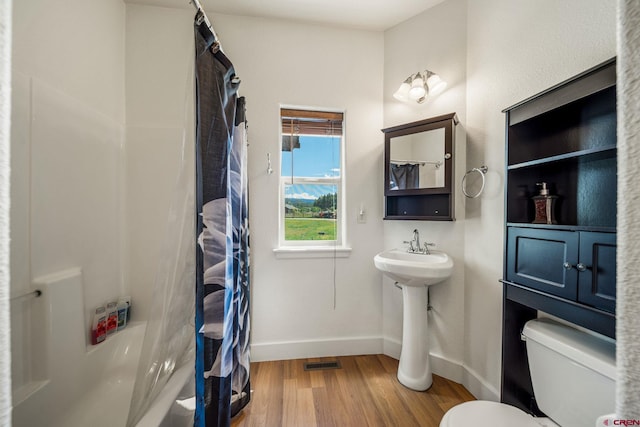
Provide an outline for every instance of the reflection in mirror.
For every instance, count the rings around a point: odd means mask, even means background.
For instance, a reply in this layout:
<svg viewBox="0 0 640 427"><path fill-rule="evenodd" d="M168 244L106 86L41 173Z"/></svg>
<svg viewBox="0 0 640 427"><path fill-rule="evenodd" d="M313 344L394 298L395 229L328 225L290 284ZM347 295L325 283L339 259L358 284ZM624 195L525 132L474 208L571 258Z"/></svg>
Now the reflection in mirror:
<svg viewBox="0 0 640 427"><path fill-rule="evenodd" d="M389 190L397 190L431 188L440 188L445 186L445 168L443 167L445 158L445 128L438 128L427 131L394 137L390 141L389 186Z"/></svg>

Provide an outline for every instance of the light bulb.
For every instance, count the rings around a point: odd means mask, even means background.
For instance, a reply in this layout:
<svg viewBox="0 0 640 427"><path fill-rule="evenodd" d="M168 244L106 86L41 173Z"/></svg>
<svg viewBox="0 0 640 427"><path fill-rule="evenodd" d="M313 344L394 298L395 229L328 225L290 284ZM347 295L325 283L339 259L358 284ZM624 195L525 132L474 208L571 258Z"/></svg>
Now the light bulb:
<svg viewBox="0 0 640 427"><path fill-rule="evenodd" d="M408 101L408 95L411 88L410 84L411 80L410 76L400 85L399 89L395 92L393 96L397 99L401 101Z"/></svg>
<svg viewBox="0 0 640 427"><path fill-rule="evenodd" d="M411 88L408 94L409 98L413 100L418 100L426 95L426 90L425 86L424 81L420 73L417 73L413 79L411 83Z"/></svg>
<svg viewBox="0 0 640 427"><path fill-rule="evenodd" d="M430 73L430 75L427 79L427 84L429 88L429 92L433 95L441 92L447 87L447 83L441 79L439 75L434 73Z"/></svg>

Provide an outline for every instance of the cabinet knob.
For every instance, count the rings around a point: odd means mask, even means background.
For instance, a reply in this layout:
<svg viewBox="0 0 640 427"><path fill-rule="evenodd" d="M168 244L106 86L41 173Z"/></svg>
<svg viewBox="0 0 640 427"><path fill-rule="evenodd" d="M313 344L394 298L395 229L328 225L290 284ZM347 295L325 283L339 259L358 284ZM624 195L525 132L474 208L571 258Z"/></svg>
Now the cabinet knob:
<svg viewBox="0 0 640 427"><path fill-rule="evenodd" d="M576 269L581 272L585 271L589 268L582 263L579 263L576 265Z"/></svg>
<svg viewBox="0 0 640 427"><path fill-rule="evenodd" d="M574 267L568 262L564 262L563 267L568 270L569 270Z"/></svg>

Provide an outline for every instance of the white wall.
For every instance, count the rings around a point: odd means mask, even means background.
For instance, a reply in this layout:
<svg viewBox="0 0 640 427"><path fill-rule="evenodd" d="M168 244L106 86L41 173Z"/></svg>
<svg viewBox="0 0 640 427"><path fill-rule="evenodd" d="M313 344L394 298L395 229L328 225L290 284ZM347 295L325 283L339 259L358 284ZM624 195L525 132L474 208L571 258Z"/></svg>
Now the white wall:
<svg viewBox="0 0 640 427"><path fill-rule="evenodd" d="M382 108L383 38L381 33L341 29L301 24L285 21L212 14L213 24L242 81L240 91L247 99L247 114L249 130L249 168L252 274L252 360L281 359L326 354L381 352L381 277L373 265L373 257L382 247L382 231L380 190L382 183ZM279 104L344 109L346 124L346 208L347 243L354 249L349 258L276 259L272 251L278 244L279 142ZM356 213L362 203L366 212L366 224L356 224ZM267 175L266 153L270 153L275 174ZM336 306L334 310L334 267Z"/></svg>
<svg viewBox="0 0 640 427"><path fill-rule="evenodd" d="M464 129L466 125L466 0L449 0L385 32L384 125L388 127L449 113L456 112L461 123L457 126L455 164L456 222L426 221L385 221L384 226L384 248L404 247L403 242L412 238L412 229L418 229L422 241L435 243L437 249L448 253L454 259L454 271L450 279L430 288L432 310L429 314L430 346L434 373L459 381L462 377L464 322L465 280L464 258L465 202L458 185L466 169ZM426 68L438 73L448 84L446 91L420 105L399 102L391 96L406 77ZM383 330L386 354L399 357L402 334L402 306L401 291L393 286L392 281L385 277L383 281ZM378 190L381 198L383 193L381 185Z"/></svg>
<svg viewBox="0 0 640 427"><path fill-rule="evenodd" d="M477 396L495 398L500 391L501 307L502 288L498 281L502 276L503 239L504 117L501 110L544 89L562 81L615 55L615 1L583 0L516 2L505 0L487 0L482 2L468 1L467 66L467 163L469 168L484 164L488 165L487 188L481 197L467 203L464 256L466 265L465 301L465 361L470 372L486 382L484 386L470 379L467 387Z"/></svg>
<svg viewBox="0 0 640 427"><path fill-rule="evenodd" d="M15 2L13 13L13 41L12 170L11 215L14 219L11 230L12 294L16 295L32 289L33 279L73 267L80 267L83 272L83 301L88 331L91 309L125 292L121 278L121 192L123 127L124 121L124 4L112 0L55 2L38 0L27 2ZM43 357L29 345L33 328L44 330L41 324L30 326L32 301L15 300L12 306L13 379L15 388L32 380L34 357Z"/></svg>

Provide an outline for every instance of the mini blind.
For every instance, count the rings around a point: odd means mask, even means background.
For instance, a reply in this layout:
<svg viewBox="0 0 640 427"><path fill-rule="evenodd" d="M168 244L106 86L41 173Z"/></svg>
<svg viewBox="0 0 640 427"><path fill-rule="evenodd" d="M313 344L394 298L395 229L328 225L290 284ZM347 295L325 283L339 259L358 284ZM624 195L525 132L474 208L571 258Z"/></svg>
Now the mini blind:
<svg viewBox="0 0 640 427"><path fill-rule="evenodd" d="M289 109L281 108L282 135L318 135L341 136L343 133L343 113L335 112L312 111L308 110Z"/></svg>

